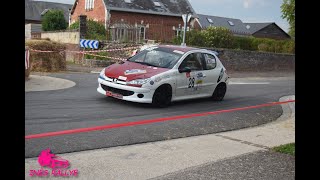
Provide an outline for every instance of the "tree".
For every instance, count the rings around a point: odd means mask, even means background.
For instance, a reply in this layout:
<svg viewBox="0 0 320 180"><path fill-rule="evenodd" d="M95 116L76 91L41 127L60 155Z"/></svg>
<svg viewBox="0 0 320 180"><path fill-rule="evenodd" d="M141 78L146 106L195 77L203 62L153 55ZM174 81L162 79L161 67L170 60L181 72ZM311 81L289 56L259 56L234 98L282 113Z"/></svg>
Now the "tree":
<svg viewBox="0 0 320 180"><path fill-rule="evenodd" d="M281 10L283 14L282 13L282 18L287 20L290 26L289 29L289 34L293 37L295 37L295 0L283 0L283 4L281 6Z"/></svg>
<svg viewBox="0 0 320 180"><path fill-rule="evenodd" d="M45 14L42 18L42 30L45 31L49 31L62 30L66 29L68 24L65 19L64 16L64 14L62 10L50 10L45 13Z"/></svg>
<svg viewBox="0 0 320 180"><path fill-rule="evenodd" d="M99 22L89 19L87 21L87 29L86 36L85 38L89 39L106 40L106 30L103 24ZM77 21L70 25L69 29L79 29L80 24L78 19L78 21Z"/></svg>

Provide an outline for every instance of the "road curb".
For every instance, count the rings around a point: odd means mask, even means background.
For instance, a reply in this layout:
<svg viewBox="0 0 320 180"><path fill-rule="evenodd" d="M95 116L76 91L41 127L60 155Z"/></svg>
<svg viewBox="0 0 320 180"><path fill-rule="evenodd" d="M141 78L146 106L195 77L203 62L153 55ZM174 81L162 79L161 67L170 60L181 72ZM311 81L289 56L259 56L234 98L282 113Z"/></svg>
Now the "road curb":
<svg viewBox="0 0 320 180"><path fill-rule="evenodd" d="M277 146L290 143L295 142L295 101L290 103L281 105L283 110L282 115L276 120L269 123L253 127L241 129L235 131L231 131L219 133L215 135L223 138L228 139L254 146L260 147L264 147L264 149L269 149L275 146ZM279 101L295 100L295 96L294 95L290 96L285 96L279 99Z"/></svg>

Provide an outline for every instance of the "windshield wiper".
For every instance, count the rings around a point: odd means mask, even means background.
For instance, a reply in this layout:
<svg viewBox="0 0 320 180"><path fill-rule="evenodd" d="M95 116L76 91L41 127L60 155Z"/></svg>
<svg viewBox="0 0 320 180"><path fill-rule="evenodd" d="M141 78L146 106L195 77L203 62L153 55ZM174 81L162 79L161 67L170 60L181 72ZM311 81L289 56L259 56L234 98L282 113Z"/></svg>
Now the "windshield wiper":
<svg viewBox="0 0 320 180"><path fill-rule="evenodd" d="M145 62L137 62L133 61L133 62L142 64L155 67L159 67L157 66L156 65Z"/></svg>

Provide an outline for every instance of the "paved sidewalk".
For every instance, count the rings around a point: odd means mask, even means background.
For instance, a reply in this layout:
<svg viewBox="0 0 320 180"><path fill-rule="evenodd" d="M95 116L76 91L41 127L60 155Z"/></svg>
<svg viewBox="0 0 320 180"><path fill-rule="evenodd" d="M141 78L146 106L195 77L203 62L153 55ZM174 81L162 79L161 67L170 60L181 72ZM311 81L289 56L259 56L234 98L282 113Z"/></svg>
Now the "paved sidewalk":
<svg viewBox="0 0 320 180"><path fill-rule="evenodd" d="M255 180L295 180L295 157L290 155L267 151L258 151L255 152L227 159L216 162L210 163L196 167L189 168L181 171L170 174L153 179L156 180L189 180L200 179L206 180L210 179L225 180L225 179L232 180L246 180L250 179Z"/></svg>
<svg viewBox="0 0 320 180"><path fill-rule="evenodd" d="M265 179L293 179L294 175L294 157L269 152L269 147L295 142L294 137L295 128L294 103L282 105L284 113L277 121L257 127L235 131L199 136L156 142L126 146L70 153L56 155L68 160L71 164L70 169L78 169L80 176L70 179L148 179L152 178L175 179L254 179L269 177ZM25 160L26 179L37 179L28 175L30 169L41 169L36 158L30 158ZM294 99L294 95L289 97L284 97L282 100ZM209 175L213 171L220 172L220 176L218 173ZM48 179L60 179L56 177L45 178ZM279 168L279 172L275 170Z"/></svg>
<svg viewBox="0 0 320 180"><path fill-rule="evenodd" d="M30 75L28 80L26 81L25 82L25 92L36 91L41 91L56 90L68 88L75 86L77 84L74 82L69 80L58 78L56 78L44 75Z"/></svg>

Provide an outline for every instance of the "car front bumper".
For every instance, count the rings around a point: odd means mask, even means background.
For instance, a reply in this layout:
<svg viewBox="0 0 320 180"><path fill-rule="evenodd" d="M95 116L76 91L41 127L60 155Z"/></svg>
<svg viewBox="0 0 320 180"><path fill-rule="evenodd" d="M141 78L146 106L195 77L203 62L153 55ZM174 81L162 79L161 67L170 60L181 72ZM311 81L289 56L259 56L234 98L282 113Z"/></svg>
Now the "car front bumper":
<svg viewBox="0 0 320 180"><path fill-rule="evenodd" d="M115 98L133 102L146 103L152 103L152 98L155 90L153 90L145 88L134 87L120 84L118 84L104 80L100 78L98 78L98 82L99 84L97 90L100 93L106 96L110 96ZM138 97L138 95L143 95L143 97ZM109 91L108 93L106 92Z"/></svg>

